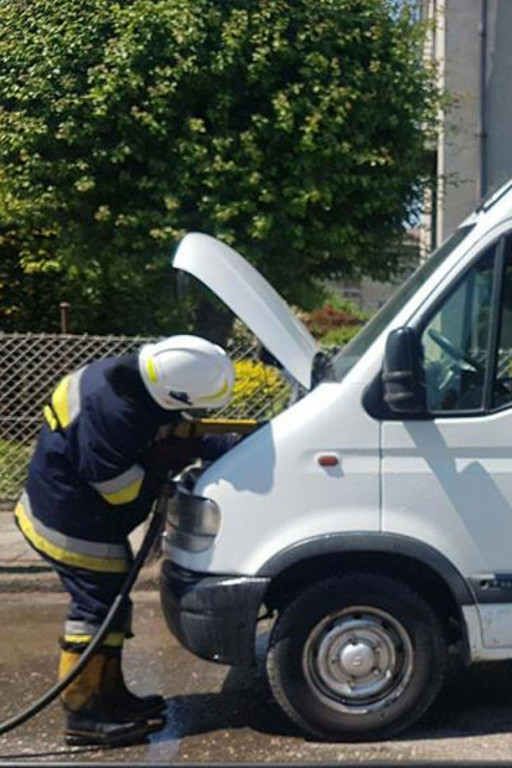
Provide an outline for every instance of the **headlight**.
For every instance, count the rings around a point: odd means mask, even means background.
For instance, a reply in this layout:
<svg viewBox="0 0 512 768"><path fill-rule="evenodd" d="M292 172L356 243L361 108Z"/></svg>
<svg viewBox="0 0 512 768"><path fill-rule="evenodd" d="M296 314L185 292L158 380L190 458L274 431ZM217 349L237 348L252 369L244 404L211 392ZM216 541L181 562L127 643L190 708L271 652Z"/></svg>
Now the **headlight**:
<svg viewBox="0 0 512 768"><path fill-rule="evenodd" d="M169 504L167 514L166 528L164 536L169 545L193 552L203 551L211 545L220 528L220 511L216 503L210 499L191 494L181 483L176 494Z"/></svg>

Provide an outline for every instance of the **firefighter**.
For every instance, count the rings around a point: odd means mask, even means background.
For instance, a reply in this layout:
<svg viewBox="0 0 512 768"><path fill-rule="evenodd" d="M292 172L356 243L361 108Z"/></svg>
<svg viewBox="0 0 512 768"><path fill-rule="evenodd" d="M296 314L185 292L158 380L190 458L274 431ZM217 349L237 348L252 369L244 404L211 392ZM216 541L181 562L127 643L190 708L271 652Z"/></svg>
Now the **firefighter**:
<svg viewBox="0 0 512 768"><path fill-rule="evenodd" d="M235 438L231 435L190 439L172 437L172 427L181 420L181 410L219 408L230 400L234 377L233 365L223 349L203 339L186 334L143 346L140 352L93 362L61 379L44 411L44 422L29 469L26 487L15 510L16 521L26 539L53 566L72 599L60 644L59 680L67 674L97 632L122 585L132 560L128 534L147 517L168 470L176 472L194 458L214 459L231 446ZM124 639L130 636L130 604L119 615L101 647L61 696L66 716L66 743L116 745L134 743L165 724L163 697L155 695L139 697L127 690L120 665ZM156 439L163 426L170 437L160 441Z"/></svg>

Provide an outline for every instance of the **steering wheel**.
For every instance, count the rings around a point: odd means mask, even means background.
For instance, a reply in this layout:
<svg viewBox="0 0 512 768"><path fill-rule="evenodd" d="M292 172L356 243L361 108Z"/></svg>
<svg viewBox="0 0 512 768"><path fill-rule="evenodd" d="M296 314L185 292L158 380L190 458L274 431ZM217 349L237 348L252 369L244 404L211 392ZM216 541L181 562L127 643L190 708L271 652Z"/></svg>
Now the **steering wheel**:
<svg viewBox="0 0 512 768"><path fill-rule="evenodd" d="M470 355L461 351L454 347L446 337L433 329L428 329L428 336L443 349L451 359L463 368L469 366L474 372L482 372L485 370L484 365Z"/></svg>

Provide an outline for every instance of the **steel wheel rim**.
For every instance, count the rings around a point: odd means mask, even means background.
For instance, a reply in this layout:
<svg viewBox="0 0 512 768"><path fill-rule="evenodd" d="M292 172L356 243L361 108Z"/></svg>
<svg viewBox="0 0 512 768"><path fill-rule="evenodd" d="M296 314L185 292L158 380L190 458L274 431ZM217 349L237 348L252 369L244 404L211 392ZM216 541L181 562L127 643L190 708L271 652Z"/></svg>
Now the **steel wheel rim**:
<svg viewBox="0 0 512 768"><path fill-rule="evenodd" d="M310 686L323 701L331 707L346 713L361 714L386 708L401 695L411 678L414 666L414 655L412 643L408 633L398 620L386 612L371 606L352 606L327 616L312 629L304 648L302 662L304 674Z"/></svg>

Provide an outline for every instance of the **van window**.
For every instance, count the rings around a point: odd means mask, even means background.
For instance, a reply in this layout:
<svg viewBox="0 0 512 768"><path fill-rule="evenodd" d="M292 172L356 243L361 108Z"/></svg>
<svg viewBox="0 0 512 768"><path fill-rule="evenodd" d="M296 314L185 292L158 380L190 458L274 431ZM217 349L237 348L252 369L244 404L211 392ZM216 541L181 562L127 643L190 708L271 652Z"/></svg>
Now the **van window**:
<svg viewBox="0 0 512 768"><path fill-rule="evenodd" d="M428 322L420 335L423 349L427 408L430 413L479 411L484 408L485 376L489 363L492 322L492 303L494 280L495 246L485 253L465 275L456 288L445 300Z"/></svg>
<svg viewBox="0 0 512 768"><path fill-rule="evenodd" d="M363 328L332 360L332 369L336 380L341 381L369 348L420 287L467 236L471 232L475 225L467 225L461 227L438 248L423 265L419 267Z"/></svg>

